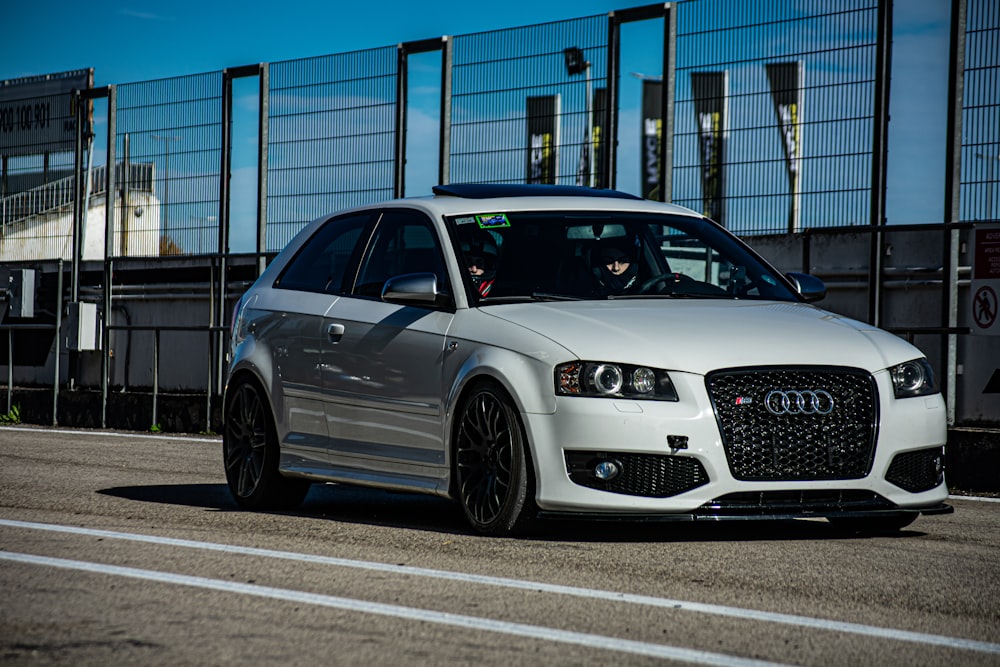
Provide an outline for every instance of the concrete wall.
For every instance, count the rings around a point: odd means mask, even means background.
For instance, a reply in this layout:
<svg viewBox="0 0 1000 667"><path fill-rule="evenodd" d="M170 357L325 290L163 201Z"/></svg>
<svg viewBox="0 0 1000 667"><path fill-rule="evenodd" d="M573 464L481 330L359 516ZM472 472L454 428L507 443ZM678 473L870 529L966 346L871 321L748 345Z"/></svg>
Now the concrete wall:
<svg viewBox="0 0 1000 667"><path fill-rule="evenodd" d="M14 262L26 260L64 259L68 261L72 259L73 210L70 205L56 211L35 216L25 221L13 224L0 239L0 262ZM136 191L131 194L127 229L122 226L122 208L118 205L115 212L113 248L116 255L127 257L154 257L160 255L160 204L158 199L149 192ZM106 197L101 195L92 197L87 216L83 238L83 259L101 261L105 253Z"/></svg>

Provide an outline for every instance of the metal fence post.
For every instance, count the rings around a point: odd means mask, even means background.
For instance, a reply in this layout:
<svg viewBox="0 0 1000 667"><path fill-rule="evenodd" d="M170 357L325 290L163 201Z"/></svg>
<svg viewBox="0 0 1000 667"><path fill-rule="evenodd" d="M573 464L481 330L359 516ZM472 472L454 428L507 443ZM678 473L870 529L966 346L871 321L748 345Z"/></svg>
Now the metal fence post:
<svg viewBox="0 0 1000 667"><path fill-rule="evenodd" d="M942 325L951 329L957 327L958 317L958 280L960 232L957 228L946 226L960 221L962 136L967 5L967 0L952 0L950 48L950 67L948 85L948 124L947 128L944 220L946 224L943 241L943 266ZM942 357L945 361L944 385L948 425L954 425L956 418L957 382L957 336L950 332L942 340Z"/></svg>
<svg viewBox="0 0 1000 667"><path fill-rule="evenodd" d="M158 387L159 375L158 371L159 359L160 331L157 327L154 331L153 363L152 412L152 426L157 425L158 413Z"/></svg>
<svg viewBox="0 0 1000 667"><path fill-rule="evenodd" d="M7 330L8 354L7 365L8 369L7 386L7 414L9 415L12 410L13 373L13 356L12 352L13 348L13 342L12 329L8 327Z"/></svg>
<svg viewBox="0 0 1000 667"><path fill-rule="evenodd" d="M892 0L880 0L878 14L873 121L870 220L872 231L870 238L870 255L868 285L868 321L875 326L881 326L883 308L882 279L884 258L883 251L884 237L887 153L887 142L889 115L889 94L891 70Z"/></svg>
<svg viewBox="0 0 1000 667"><path fill-rule="evenodd" d="M57 292L56 309L56 330L54 346L54 369L52 415L52 426L58 426L58 398L60 385L62 336L63 287L64 273L64 261L60 258L58 262Z"/></svg>

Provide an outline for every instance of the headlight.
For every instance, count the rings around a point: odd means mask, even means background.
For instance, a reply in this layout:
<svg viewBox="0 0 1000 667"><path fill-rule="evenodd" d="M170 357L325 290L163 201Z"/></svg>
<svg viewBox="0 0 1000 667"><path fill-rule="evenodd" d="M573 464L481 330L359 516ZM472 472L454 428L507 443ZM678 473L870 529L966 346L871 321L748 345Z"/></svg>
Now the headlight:
<svg viewBox="0 0 1000 667"><path fill-rule="evenodd" d="M902 398L920 396L933 394L939 392L936 384L932 367L924 357L899 364L889 369L891 375L895 397Z"/></svg>
<svg viewBox="0 0 1000 667"><path fill-rule="evenodd" d="M577 361L558 365L555 370L555 390L558 395L675 401L679 399L667 372L668 371L641 366L605 362Z"/></svg>

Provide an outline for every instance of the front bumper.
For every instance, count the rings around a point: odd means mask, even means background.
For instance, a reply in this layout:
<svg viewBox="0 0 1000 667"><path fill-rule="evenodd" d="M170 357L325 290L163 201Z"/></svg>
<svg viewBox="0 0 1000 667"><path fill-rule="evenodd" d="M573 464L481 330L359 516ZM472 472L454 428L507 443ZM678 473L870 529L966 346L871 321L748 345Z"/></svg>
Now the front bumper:
<svg viewBox="0 0 1000 667"><path fill-rule="evenodd" d="M845 479L745 481L733 477L713 409L701 376L671 373L681 399L677 402L637 401L559 396L554 414L524 414L536 476L536 502L542 515L596 518L624 517L642 520L786 519L808 517L898 515L902 513L944 513L952 510L944 503L948 493L941 469L930 484L912 483L913 469L919 473L929 462L943 461L942 449L946 438L945 413L941 395L895 400L885 374L877 375L879 403L877 437L870 470L863 476ZM628 487L582 483L580 468L589 456L595 462L602 457L631 466L638 460L658 474L653 493L636 493ZM913 459L917 465L899 465ZM659 482L665 474L670 481Z"/></svg>

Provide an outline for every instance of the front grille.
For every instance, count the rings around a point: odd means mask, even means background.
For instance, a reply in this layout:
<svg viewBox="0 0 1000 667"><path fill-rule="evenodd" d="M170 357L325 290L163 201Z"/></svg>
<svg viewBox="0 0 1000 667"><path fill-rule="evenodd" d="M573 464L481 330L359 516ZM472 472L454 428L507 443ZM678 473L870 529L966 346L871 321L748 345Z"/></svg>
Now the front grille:
<svg viewBox="0 0 1000 667"><path fill-rule="evenodd" d="M818 367L732 369L710 373L705 381L715 412L731 473L736 479L751 481L804 481L856 479L865 477L871 470L876 439L878 394L873 377L861 369ZM773 414L766 406L767 396L773 392L827 392L832 399L832 408L825 403L811 413Z"/></svg>
<svg viewBox="0 0 1000 667"><path fill-rule="evenodd" d="M819 514L823 515L847 512L890 510L897 506L873 492L858 490L818 490L816 491L785 491L739 492L726 495L707 503L698 509L694 514L709 516L719 515L730 516L807 516L811 514Z"/></svg>
<svg viewBox="0 0 1000 667"><path fill-rule="evenodd" d="M944 453L942 447L935 448L897 454L890 465L886 475L886 480L895 485L907 491L914 493L930 490L941 484L944 480Z"/></svg>
<svg viewBox="0 0 1000 667"><path fill-rule="evenodd" d="M705 484L710 480L700 461L692 457L663 455L649 455L622 453L567 451L565 455L568 475L574 483L590 488L626 495L663 498L679 494ZM618 466L621 472L611 480L601 480L594 475L594 468L602 461L612 461Z"/></svg>

